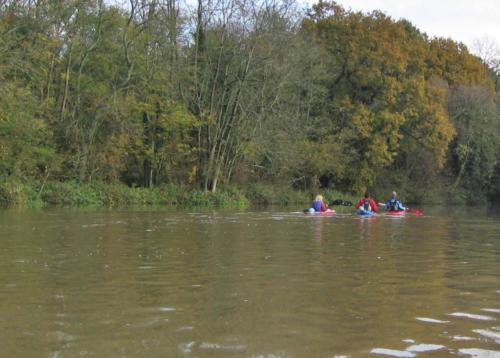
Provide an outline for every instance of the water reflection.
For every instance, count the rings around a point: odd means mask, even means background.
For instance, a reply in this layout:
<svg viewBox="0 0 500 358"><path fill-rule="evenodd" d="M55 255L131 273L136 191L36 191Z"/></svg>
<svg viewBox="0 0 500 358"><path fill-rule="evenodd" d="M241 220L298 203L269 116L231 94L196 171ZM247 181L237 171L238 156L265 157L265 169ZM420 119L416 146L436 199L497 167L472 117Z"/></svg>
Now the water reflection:
<svg viewBox="0 0 500 358"><path fill-rule="evenodd" d="M326 221L327 220L331 219L331 218L323 216L316 216L311 218L310 223L310 224L312 235L316 241L323 241L323 233L325 229Z"/></svg>
<svg viewBox="0 0 500 358"><path fill-rule="evenodd" d="M364 238L370 240L376 240L377 236L377 221L378 217L376 216L361 216L357 217L357 224L360 235L360 238Z"/></svg>

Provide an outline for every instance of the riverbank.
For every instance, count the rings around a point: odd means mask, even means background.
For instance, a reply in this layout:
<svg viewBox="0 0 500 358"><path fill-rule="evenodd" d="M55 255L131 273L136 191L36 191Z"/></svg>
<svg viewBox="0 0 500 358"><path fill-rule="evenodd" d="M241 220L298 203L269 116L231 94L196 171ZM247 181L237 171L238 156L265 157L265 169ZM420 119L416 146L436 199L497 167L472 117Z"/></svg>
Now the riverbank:
<svg viewBox="0 0 500 358"><path fill-rule="evenodd" d="M99 207L166 206L184 208L192 207L213 208L247 208L253 206L277 205L281 206L294 205L302 205L308 207L315 195L319 193L323 194L326 203L331 203L335 200L340 199L350 201L354 204L363 194L344 193L332 190L311 189L307 190L297 190L285 185L253 183L220 187L216 193L208 192L188 186L169 184L153 188L131 187L121 183L111 183L96 182L88 184L84 184L73 181L61 182L57 181L39 182L25 182L13 180L0 183L0 206L36 207L55 206L66 206L81 207L88 206ZM443 191L437 185L435 190L429 192L425 195L416 195L402 188L397 192L405 204L418 205L426 204L437 205L445 203L449 205L487 205L486 201L472 202L468 199L466 193L457 191ZM374 197L383 202L393 188L384 188L373 192Z"/></svg>
<svg viewBox="0 0 500 358"><path fill-rule="evenodd" d="M62 182L53 181L33 184L12 181L0 184L0 201L3 205L32 206L40 207L53 205L109 207L129 206L158 205L178 207L235 208L244 208L254 205L280 205L301 204L308 205L315 193L308 191L298 191L282 186L258 184L249 184L239 187L234 186L222 188L215 193L207 192L185 186L173 185L165 185L154 188L130 187L119 183L113 184L102 183L82 184L74 181ZM354 200L352 196L327 191L323 191L326 201L330 202L335 199Z"/></svg>

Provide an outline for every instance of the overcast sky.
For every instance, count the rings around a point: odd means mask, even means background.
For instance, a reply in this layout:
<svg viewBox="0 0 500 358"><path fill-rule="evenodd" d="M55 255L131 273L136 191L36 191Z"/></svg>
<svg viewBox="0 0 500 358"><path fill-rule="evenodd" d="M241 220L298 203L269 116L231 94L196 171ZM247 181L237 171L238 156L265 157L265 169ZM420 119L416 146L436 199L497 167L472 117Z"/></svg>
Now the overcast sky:
<svg viewBox="0 0 500 358"><path fill-rule="evenodd" d="M500 45L500 0L337 0L344 8L366 12L378 9L395 19L405 18L409 20L418 28L430 36L450 37L455 40L463 42L470 48L474 40L486 36ZM307 0L310 5L317 1Z"/></svg>

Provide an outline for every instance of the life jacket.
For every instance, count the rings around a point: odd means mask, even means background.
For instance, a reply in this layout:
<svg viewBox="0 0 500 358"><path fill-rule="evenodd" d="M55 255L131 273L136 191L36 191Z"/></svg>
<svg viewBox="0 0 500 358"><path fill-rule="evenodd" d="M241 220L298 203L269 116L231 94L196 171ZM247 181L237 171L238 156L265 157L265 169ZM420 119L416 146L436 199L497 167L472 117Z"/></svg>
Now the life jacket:
<svg viewBox="0 0 500 358"><path fill-rule="evenodd" d="M390 199L388 203L388 210L393 211L399 211L401 210L399 201L396 199Z"/></svg>
<svg viewBox="0 0 500 358"><path fill-rule="evenodd" d="M320 201L315 201L317 200L313 201L312 206L315 211L320 212L321 210L321 206L322 202Z"/></svg>
<svg viewBox="0 0 500 358"><path fill-rule="evenodd" d="M364 201L363 208L366 211L372 211L371 205L370 204L369 199L365 199Z"/></svg>

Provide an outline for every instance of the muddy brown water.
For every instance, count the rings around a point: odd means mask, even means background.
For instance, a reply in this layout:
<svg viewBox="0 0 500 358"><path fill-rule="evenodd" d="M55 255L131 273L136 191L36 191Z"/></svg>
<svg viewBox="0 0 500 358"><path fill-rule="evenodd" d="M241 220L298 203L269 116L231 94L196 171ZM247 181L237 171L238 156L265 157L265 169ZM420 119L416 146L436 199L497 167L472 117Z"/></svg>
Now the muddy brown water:
<svg viewBox="0 0 500 358"><path fill-rule="evenodd" d="M461 355L467 357L500 357L500 215L480 209L424 208L424 216L359 218L347 209L334 216L311 216L289 208L255 210L239 212L153 209L133 210L52 209L36 210L4 209L0 211L0 356L4 357L255 357L269 358L302 357L444 357Z"/></svg>

